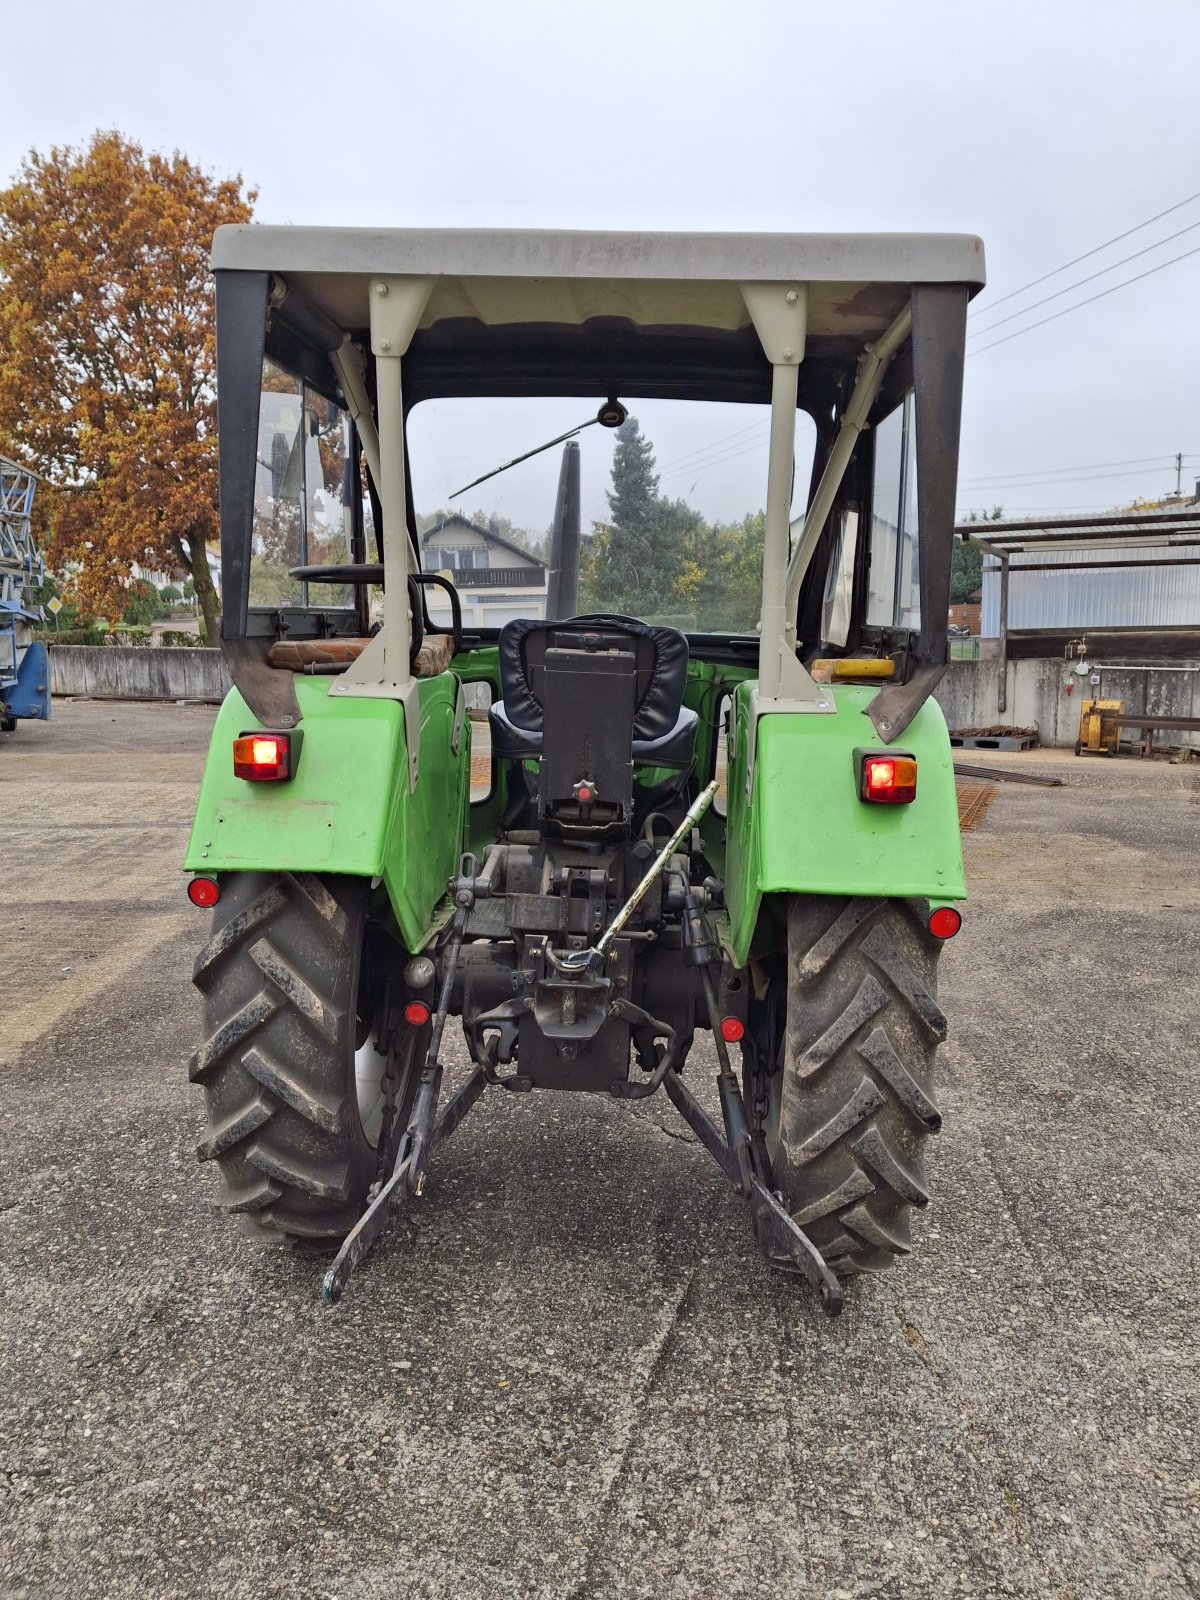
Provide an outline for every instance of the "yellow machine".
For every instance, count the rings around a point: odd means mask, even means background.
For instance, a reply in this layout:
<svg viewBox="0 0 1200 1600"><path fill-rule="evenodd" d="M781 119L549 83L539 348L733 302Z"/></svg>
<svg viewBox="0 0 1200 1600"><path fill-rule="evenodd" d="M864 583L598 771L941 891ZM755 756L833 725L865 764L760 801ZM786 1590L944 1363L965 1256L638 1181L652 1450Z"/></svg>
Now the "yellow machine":
<svg viewBox="0 0 1200 1600"><path fill-rule="evenodd" d="M1103 753L1114 756L1118 751L1119 730L1118 718L1124 710L1124 702L1120 700L1084 699L1081 704L1079 734L1075 747L1075 755Z"/></svg>

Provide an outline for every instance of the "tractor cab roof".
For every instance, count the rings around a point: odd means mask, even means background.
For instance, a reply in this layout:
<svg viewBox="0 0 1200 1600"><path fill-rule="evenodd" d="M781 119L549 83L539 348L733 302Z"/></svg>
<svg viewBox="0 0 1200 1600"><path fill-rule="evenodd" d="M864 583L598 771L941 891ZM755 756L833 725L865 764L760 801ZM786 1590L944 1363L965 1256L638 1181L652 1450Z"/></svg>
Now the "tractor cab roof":
<svg viewBox="0 0 1200 1600"><path fill-rule="evenodd" d="M249 692L263 642L282 630L323 636L340 625L326 610L250 611L247 575L252 553L257 475L267 469L255 451L265 358L348 413L356 430L372 491L374 531L385 569L383 630L330 693L411 697L409 595L399 576L417 563L407 444L412 409L428 399L550 397L760 403L770 407L756 717L793 708L830 712L834 707L799 659L819 643L823 595L844 517L869 509L875 428L912 398L915 433L903 416L895 433L897 481L919 491L921 518L904 513L905 538L920 543L920 562L894 554L886 618L867 617L869 554L865 537L854 555L853 633L842 646L894 652L904 678L880 694L869 715L886 741L902 732L943 669L967 301L985 284L983 244L971 234L673 234L514 230L395 230L234 225L220 229L215 238L225 647L237 684ZM798 535L789 522L798 407L817 423L817 458L807 511ZM250 702L260 716L280 698L262 685ZM920 585L920 606L904 604L901 589ZM899 508L882 520L901 537Z"/></svg>
<svg viewBox="0 0 1200 1600"><path fill-rule="evenodd" d="M913 284L958 283L976 290L984 284L983 244L976 236L931 234L845 234L623 233L523 230L423 230L225 225L215 234L213 269L275 273L347 332L370 326L369 282L382 274L432 278L435 282L418 326L423 331L447 320L466 320L492 327L515 324L581 325L594 318L620 317L640 327L674 327L734 331L751 325L741 285L798 281L808 285L807 338L862 346L884 332L906 303Z"/></svg>

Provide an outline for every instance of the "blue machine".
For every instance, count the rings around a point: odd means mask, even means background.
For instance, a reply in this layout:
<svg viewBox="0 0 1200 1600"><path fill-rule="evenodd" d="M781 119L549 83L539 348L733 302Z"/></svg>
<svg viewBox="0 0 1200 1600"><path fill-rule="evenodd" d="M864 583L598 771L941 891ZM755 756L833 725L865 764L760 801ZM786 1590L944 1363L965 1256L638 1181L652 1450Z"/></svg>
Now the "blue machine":
<svg viewBox="0 0 1200 1600"><path fill-rule="evenodd" d="M49 660L45 644L32 638L32 628L43 621L41 609L33 603L31 591L44 581L44 566L32 536L31 515L36 479L30 471L0 456L0 729L12 732L18 719L48 719L51 714Z"/></svg>

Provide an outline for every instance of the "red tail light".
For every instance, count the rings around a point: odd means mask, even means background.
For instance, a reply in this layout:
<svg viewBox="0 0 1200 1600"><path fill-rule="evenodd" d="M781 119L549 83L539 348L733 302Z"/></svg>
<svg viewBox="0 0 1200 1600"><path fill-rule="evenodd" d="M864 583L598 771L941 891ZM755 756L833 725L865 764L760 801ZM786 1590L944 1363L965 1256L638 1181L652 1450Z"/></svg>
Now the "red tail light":
<svg viewBox="0 0 1200 1600"><path fill-rule="evenodd" d="M962 919L960 913L952 907L939 907L930 914L927 925L931 935L938 940L946 940L954 936L961 929Z"/></svg>
<svg viewBox="0 0 1200 1600"><path fill-rule="evenodd" d="M193 904L202 908L210 908L216 904L220 897L220 886L214 879L203 876L196 876L187 884L187 894Z"/></svg>
<svg viewBox="0 0 1200 1600"><path fill-rule="evenodd" d="M250 781L285 781L293 778L299 755L300 733L249 732L237 737L233 743L234 776Z"/></svg>
<svg viewBox="0 0 1200 1600"><path fill-rule="evenodd" d="M915 799L917 779L917 762L911 755L896 753L883 754L869 753L860 756L859 795L864 802L882 804L898 804L909 803Z"/></svg>

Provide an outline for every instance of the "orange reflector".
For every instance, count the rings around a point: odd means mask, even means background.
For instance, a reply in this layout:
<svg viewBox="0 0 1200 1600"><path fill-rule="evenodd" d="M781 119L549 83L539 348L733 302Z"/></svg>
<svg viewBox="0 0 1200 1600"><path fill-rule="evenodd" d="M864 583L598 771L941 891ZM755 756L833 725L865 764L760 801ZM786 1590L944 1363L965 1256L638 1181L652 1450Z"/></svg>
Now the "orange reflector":
<svg viewBox="0 0 1200 1600"><path fill-rule="evenodd" d="M220 896L220 888L216 881L207 877L199 876L192 879L187 886L187 894L193 904L202 908L210 908L216 904Z"/></svg>
<svg viewBox="0 0 1200 1600"><path fill-rule="evenodd" d="M233 741L234 773L236 777L251 781L282 781L290 779L294 772L292 736L286 733L254 733L241 735ZM298 755L298 736L294 754Z"/></svg>
<svg viewBox="0 0 1200 1600"><path fill-rule="evenodd" d="M899 754L891 755L866 754L862 758L859 792L860 798L868 802L887 804L909 803L916 798L917 764L913 757Z"/></svg>
<svg viewBox="0 0 1200 1600"><path fill-rule="evenodd" d="M731 1043L740 1041L744 1035L744 1025L738 1018L726 1015L720 1022L720 1031L724 1040Z"/></svg>
<svg viewBox="0 0 1200 1600"><path fill-rule="evenodd" d="M929 917L927 926L932 936L940 940L945 940L954 936L961 929L962 919L960 913L952 907L942 907L933 911Z"/></svg>
<svg viewBox="0 0 1200 1600"><path fill-rule="evenodd" d="M890 659L872 658L835 658L831 659L817 659L812 663L811 674L816 682L868 682L895 678L897 669L896 662Z"/></svg>
<svg viewBox="0 0 1200 1600"><path fill-rule="evenodd" d="M428 1005L421 1001L412 1000L404 1008L404 1019L412 1026L422 1026L430 1020L431 1013Z"/></svg>

